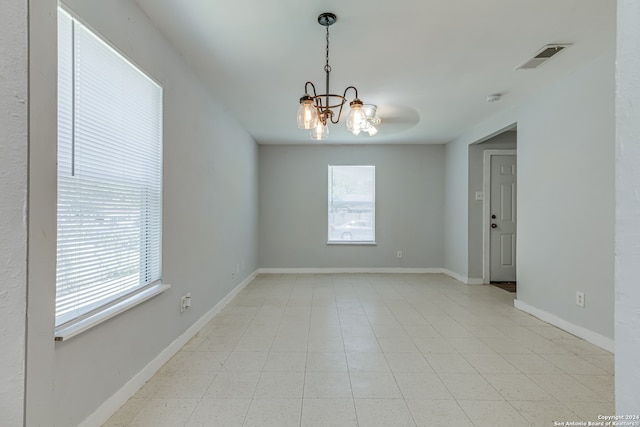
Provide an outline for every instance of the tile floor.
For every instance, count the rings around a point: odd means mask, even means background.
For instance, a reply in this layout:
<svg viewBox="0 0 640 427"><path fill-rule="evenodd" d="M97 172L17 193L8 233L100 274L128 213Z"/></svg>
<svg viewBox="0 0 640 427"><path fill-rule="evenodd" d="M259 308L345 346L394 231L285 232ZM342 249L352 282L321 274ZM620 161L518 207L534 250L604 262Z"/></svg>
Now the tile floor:
<svg viewBox="0 0 640 427"><path fill-rule="evenodd" d="M430 274L392 275L376 274L286 275L259 275L104 425L109 427L134 426L308 427L481 426L553 426L553 421L591 421L614 412L613 355L567 333L513 308L513 294L492 286L467 286L444 275Z"/></svg>

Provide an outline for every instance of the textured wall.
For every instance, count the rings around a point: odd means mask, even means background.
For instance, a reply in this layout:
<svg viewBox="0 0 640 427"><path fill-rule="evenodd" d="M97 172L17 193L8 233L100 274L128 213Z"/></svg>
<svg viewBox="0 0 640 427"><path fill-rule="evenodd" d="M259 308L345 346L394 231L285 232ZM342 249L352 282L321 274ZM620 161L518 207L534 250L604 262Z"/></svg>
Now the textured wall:
<svg viewBox="0 0 640 427"><path fill-rule="evenodd" d="M640 291L639 281L640 273L640 82L640 28L640 3L636 0L618 0L617 84L616 93L616 245L615 329L616 344L616 412L621 415L630 414L640 414L640 400L638 393L640 389Z"/></svg>
<svg viewBox="0 0 640 427"><path fill-rule="evenodd" d="M26 212L27 198L28 109L27 12L27 3L19 0L3 0L0 4L0 341L2 349L0 353L0 419L3 425L18 426L23 424L25 365L25 353L27 266L26 262L27 234Z"/></svg>

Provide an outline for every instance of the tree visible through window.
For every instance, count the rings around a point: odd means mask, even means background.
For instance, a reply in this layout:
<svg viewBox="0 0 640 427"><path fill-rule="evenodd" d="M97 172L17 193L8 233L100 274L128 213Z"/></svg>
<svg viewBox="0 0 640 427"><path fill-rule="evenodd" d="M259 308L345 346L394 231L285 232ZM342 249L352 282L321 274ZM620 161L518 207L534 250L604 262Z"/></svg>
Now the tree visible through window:
<svg viewBox="0 0 640 427"><path fill-rule="evenodd" d="M343 166L329 165L328 172L328 243L375 243L375 166L369 165L355 165Z"/></svg>

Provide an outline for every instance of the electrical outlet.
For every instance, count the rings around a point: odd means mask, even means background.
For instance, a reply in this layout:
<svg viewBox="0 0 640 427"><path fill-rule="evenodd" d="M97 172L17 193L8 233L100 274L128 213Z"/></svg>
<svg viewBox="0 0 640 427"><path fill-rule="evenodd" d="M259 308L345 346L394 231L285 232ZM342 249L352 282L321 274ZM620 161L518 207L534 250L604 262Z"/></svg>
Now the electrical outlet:
<svg viewBox="0 0 640 427"><path fill-rule="evenodd" d="M584 292L577 291L576 294L576 305L580 306L581 307L585 307L585 296Z"/></svg>
<svg viewBox="0 0 640 427"><path fill-rule="evenodd" d="M180 305L181 312L183 312L191 308L191 295L192 294L188 293L181 297L181 307Z"/></svg>
<svg viewBox="0 0 640 427"><path fill-rule="evenodd" d="M401 259L403 255L403 251L397 251L397 259Z"/></svg>

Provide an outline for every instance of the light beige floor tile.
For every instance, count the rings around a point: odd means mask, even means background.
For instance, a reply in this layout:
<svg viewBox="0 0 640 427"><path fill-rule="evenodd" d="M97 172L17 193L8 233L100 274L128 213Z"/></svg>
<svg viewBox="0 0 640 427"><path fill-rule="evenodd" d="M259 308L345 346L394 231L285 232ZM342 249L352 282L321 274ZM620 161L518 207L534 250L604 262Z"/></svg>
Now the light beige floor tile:
<svg viewBox="0 0 640 427"><path fill-rule="evenodd" d="M344 336L343 340L345 352L361 352L378 353L382 352L382 351L375 336L369 337L348 337Z"/></svg>
<svg viewBox="0 0 640 427"><path fill-rule="evenodd" d="M413 338L413 340L418 349L424 354L441 354L443 353L448 354L457 353L457 350L444 338L433 337L431 338L423 337Z"/></svg>
<svg viewBox="0 0 640 427"><path fill-rule="evenodd" d="M456 399L469 400L505 400L490 384L481 374L465 374L447 373L445 374L438 374L440 378L447 388Z"/></svg>
<svg viewBox="0 0 640 427"><path fill-rule="evenodd" d="M453 426L460 427L473 427L473 425L465 413L455 400L441 400L419 399L407 399L407 403L411 413L418 427L449 427Z"/></svg>
<svg viewBox="0 0 640 427"><path fill-rule="evenodd" d="M615 362L613 354L600 355L580 354L581 357L604 370L609 374L613 375L615 371Z"/></svg>
<svg viewBox="0 0 640 427"><path fill-rule="evenodd" d="M345 353L314 353L311 352L307 353L306 372L347 372L348 370Z"/></svg>
<svg viewBox="0 0 640 427"><path fill-rule="evenodd" d="M258 382L254 397L258 399L297 398L302 398L303 394L305 372L263 372Z"/></svg>
<svg viewBox="0 0 640 427"><path fill-rule="evenodd" d="M518 369L497 353L490 353L486 354L480 353L471 353L462 355L478 372L483 374L488 373L521 373Z"/></svg>
<svg viewBox="0 0 640 427"><path fill-rule="evenodd" d="M349 372L389 372L390 368L383 353L347 353L346 355Z"/></svg>
<svg viewBox="0 0 640 427"><path fill-rule="evenodd" d="M182 426L186 423L198 404L198 399L150 399L136 415L129 424L130 427L169 427Z"/></svg>
<svg viewBox="0 0 640 427"><path fill-rule="evenodd" d="M304 398L302 406L302 418L301 427L358 427L354 403L353 399L338 399L334 398L320 399L312 399Z"/></svg>
<svg viewBox="0 0 640 427"><path fill-rule="evenodd" d="M329 372L319 373L307 372L304 384L304 399L331 398L335 398L339 399L348 398L352 398L351 384L349 374L338 372Z"/></svg>
<svg viewBox="0 0 640 427"><path fill-rule="evenodd" d="M404 399L355 399L355 404L359 427L414 427L415 424Z"/></svg>
<svg viewBox="0 0 640 427"><path fill-rule="evenodd" d="M196 351L214 352L228 352L233 351L240 338L236 336L210 336L205 338L201 345L197 347Z"/></svg>
<svg viewBox="0 0 640 427"><path fill-rule="evenodd" d="M207 337L207 335L205 335L197 334L197 335L191 338L187 343L181 350L181 351L186 352L197 351L198 348L203 344Z"/></svg>
<svg viewBox="0 0 640 427"><path fill-rule="evenodd" d="M529 426L528 421L520 414L506 401L492 401L470 400L458 400L458 402L466 414L475 426L507 427L524 426Z"/></svg>
<svg viewBox="0 0 640 427"><path fill-rule="evenodd" d="M580 339L575 340L567 340L557 341L558 345L562 347L572 354L589 355L612 355L609 351L603 349L595 345Z"/></svg>
<svg viewBox="0 0 640 427"><path fill-rule="evenodd" d="M401 372L426 373L434 372L431 366L421 353L384 353L390 368L394 373Z"/></svg>
<svg viewBox="0 0 640 427"><path fill-rule="evenodd" d="M162 375L155 375L140 388L134 397L144 399L153 398L158 391L165 383L172 376Z"/></svg>
<svg viewBox="0 0 640 427"><path fill-rule="evenodd" d="M420 352L410 337L406 336L401 336L395 337L379 337L378 340L380 346L383 352L388 353L415 353Z"/></svg>
<svg viewBox="0 0 640 427"><path fill-rule="evenodd" d="M606 399L588 388L569 375L544 375L530 374L529 377L537 384L548 392L555 398L561 402L570 402L574 401L581 402L602 402Z"/></svg>
<svg viewBox="0 0 640 427"><path fill-rule="evenodd" d="M479 339L486 344L496 352L503 355L508 354L531 354L533 353L530 349L519 343L512 338L505 336L507 337L484 337Z"/></svg>
<svg viewBox="0 0 640 427"><path fill-rule="evenodd" d="M539 427L547 427L562 424L554 424L555 422L560 423L565 423L568 421L578 421L577 417L571 410L561 403L556 401L510 401L510 403L532 426Z"/></svg>
<svg viewBox="0 0 640 427"><path fill-rule="evenodd" d="M269 352L273 343L274 337L270 335L243 335L238 342L234 348L234 351L247 352Z"/></svg>
<svg viewBox="0 0 640 427"><path fill-rule="evenodd" d="M193 352L184 362L180 367L176 369L176 373L183 375L215 374L221 369L222 365L228 356L229 352Z"/></svg>
<svg viewBox="0 0 640 427"><path fill-rule="evenodd" d="M490 286L466 286L442 274L330 274L259 275L245 288L108 421L106 427L145 425L198 426L320 426L324 427L393 425L446 426L494 426L549 425L555 419L594 421L599 414L613 414L614 355L513 308L514 295ZM195 399L174 399L178 396Z"/></svg>
<svg viewBox="0 0 640 427"><path fill-rule="evenodd" d="M521 372L527 374L563 374L563 371L545 359L538 355L534 354L501 354L505 359L516 367Z"/></svg>
<svg viewBox="0 0 640 427"><path fill-rule="evenodd" d="M307 354L306 352L272 352L268 354L263 370L264 371L279 371L300 372L304 372L306 364Z"/></svg>
<svg viewBox="0 0 640 427"><path fill-rule="evenodd" d="M343 340L341 335L323 335L321 336L310 336L308 344L307 351L312 352L344 352L344 347Z"/></svg>
<svg viewBox="0 0 640 427"><path fill-rule="evenodd" d="M459 354L455 353L456 354L426 354L425 357L435 372L440 373L478 373L473 366L469 364L465 358Z"/></svg>
<svg viewBox="0 0 640 427"><path fill-rule="evenodd" d="M236 427L242 427L251 401L250 399L202 399L191 416L185 427L209 427L213 426Z"/></svg>
<svg viewBox="0 0 640 427"><path fill-rule="evenodd" d="M302 399L253 399L249 408L243 427L299 427L301 422Z"/></svg>
<svg viewBox="0 0 640 427"><path fill-rule="evenodd" d="M550 355L546 354L541 357L543 357L566 373L571 374L601 375L607 374L606 371L587 361L581 357L576 355Z"/></svg>
<svg viewBox="0 0 640 427"><path fill-rule="evenodd" d="M495 354L495 352L487 345L481 341L477 338L473 337L467 338L447 338L447 341L454 347L456 351L462 354L472 353L473 354L481 353L486 354Z"/></svg>
<svg viewBox="0 0 640 427"><path fill-rule="evenodd" d="M395 373L395 377L402 394L405 399L454 399L438 376L434 373Z"/></svg>
<svg viewBox="0 0 640 427"><path fill-rule="evenodd" d="M192 375L188 376L184 375L174 375L160 387L154 397L155 398L195 399L200 399L210 386L216 374L206 374L204 373L199 375Z"/></svg>
<svg viewBox="0 0 640 427"><path fill-rule="evenodd" d="M525 374L484 374L484 378L507 400L528 400L532 401L541 400L555 400L550 394L535 383Z"/></svg>
<svg viewBox="0 0 640 427"><path fill-rule="evenodd" d="M277 335L274 339L273 343L271 347L271 351L276 352L306 352L308 343L308 335Z"/></svg>
<svg viewBox="0 0 640 427"><path fill-rule="evenodd" d="M576 414L576 419L578 420L595 422L602 421L598 416L614 415L616 414L615 409L615 404L612 402L563 402L563 404L569 408L572 412ZM637 414L628 414L632 416Z"/></svg>
<svg viewBox="0 0 640 427"><path fill-rule="evenodd" d="M434 328L444 337L449 338L470 338L474 336L465 328L461 325L458 324L454 325L441 325L433 324Z"/></svg>
<svg viewBox="0 0 640 427"><path fill-rule="evenodd" d="M163 366L156 374L161 375L171 375L175 373L184 363L188 359L193 355L192 351L181 350L176 354L166 363Z"/></svg>
<svg viewBox="0 0 640 427"><path fill-rule="evenodd" d="M252 398L254 394L257 384L261 374L257 372L241 373L243 372L219 372L204 395L204 398L212 399L215 398Z"/></svg>
<svg viewBox="0 0 640 427"><path fill-rule="evenodd" d="M114 414L110 417L108 421L102 427L127 427L132 420L148 402L148 399L131 398Z"/></svg>
<svg viewBox="0 0 640 427"><path fill-rule="evenodd" d="M417 325L414 324L410 325L402 325L410 338L418 338L420 337L425 338L442 337L432 325L426 324L419 324Z"/></svg>
<svg viewBox="0 0 640 427"><path fill-rule="evenodd" d="M367 399L371 398L375 399L402 398L401 394L394 377L391 373L350 373L351 384L354 398L363 399Z"/></svg>
<svg viewBox="0 0 640 427"><path fill-rule="evenodd" d="M267 357L269 353L265 352L231 352L223 364L220 370L222 372L236 371L241 372L260 372L263 368Z"/></svg>
<svg viewBox="0 0 640 427"><path fill-rule="evenodd" d="M601 396L607 401L614 401L615 393L614 377L611 375L585 375L575 374L571 376L576 379L576 380Z"/></svg>

